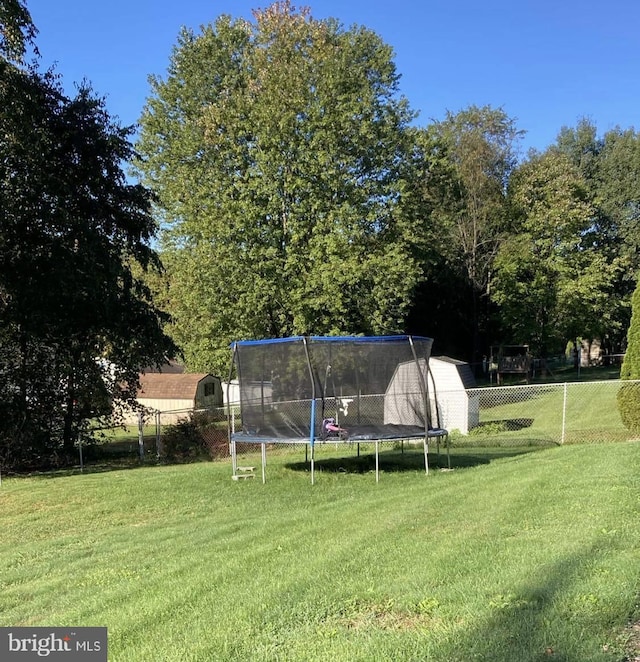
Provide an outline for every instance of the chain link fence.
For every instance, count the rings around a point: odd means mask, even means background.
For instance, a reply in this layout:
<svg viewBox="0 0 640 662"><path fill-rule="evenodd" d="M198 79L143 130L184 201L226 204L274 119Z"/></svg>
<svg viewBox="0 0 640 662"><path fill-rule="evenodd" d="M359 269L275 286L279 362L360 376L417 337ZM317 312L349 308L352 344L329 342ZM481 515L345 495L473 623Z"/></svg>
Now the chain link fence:
<svg viewBox="0 0 640 662"><path fill-rule="evenodd" d="M468 436L459 435L452 426L454 444L476 443L481 442L488 445L524 445L608 442L628 440L636 436L624 426L619 412L617 398L622 382L618 380L604 381L527 385L467 389L469 426Z"/></svg>
<svg viewBox="0 0 640 662"><path fill-rule="evenodd" d="M136 424L101 432L93 445L80 449L80 463L100 464L104 463L129 465L133 463L148 463L186 461L200 457L215 459L229 458L227 411L226 406L207 409L185 409L161 411L148 410L139 412Z"/></svg>
<svg viewBox="0 0 640 662"><path fill-rule="evenodd" d="M434 422L450 431L449 444L454 451L456 447L516 447L625 441L638 437L623 424L618 407L617 396L623 382L619 380L499 386L437 392L437 398L431 403ZM198 455L216 460L229 460L230 454L228 431L241 430L240 406L233 406L199 410L177 410L150 412L140 417L138 428L129 428L127 436L121 440L108 442L112 448L118 448L121 455L141 462L186 461ZM372 455L374 444L318 438L315 447L316 459ZM301 440L297 443L268 443L267 448L268 455L290 455L292 463L305 463L309 456L308 445ZM402 454L416 443L380 440L380 452L395 450ZM260 444L237 444L237 451L240 456L260 456ZM432 439L430 450L440 450Z"/></svg>
<svg viewBox="0 0 640 662"><path fill-rule="evenodd" d="M451 450L476 447L499 448L539 447L568 444L615 442L635 439L639 436L623 425L618 407L618 393L623 383L619 380L533 384L438 391L436 401L437 411L432 400L433 421L450 431L449 442ZM374 454L373 444L337 443L319 440L315 447L316 459L345 464L345 458ZM307 461L308 448L284 443L268 445L268 455L290 455L293 463ZM395 451L401 454L417 444L410 442L380 441L380 452ZM430 452L437 456L436 466L446 467L446 458L436 440L430 440ZM237 446L239 453L258 453L259 449L242 445ZM419 456L415 464L419 466Z"/></svg>

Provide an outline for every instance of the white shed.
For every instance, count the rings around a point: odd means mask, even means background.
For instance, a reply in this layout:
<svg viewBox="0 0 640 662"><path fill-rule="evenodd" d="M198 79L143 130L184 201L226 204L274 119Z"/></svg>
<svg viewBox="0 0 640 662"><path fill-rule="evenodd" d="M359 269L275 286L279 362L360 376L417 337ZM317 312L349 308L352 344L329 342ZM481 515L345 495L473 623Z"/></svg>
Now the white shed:
<svg viewBox="0 0 640 662"><path fill-rule="evenodd" d="M479 398L477 394L470 395L467 390L476 387L475 379L468 363L447 357L432 357L429 363L431 376L430 385L430 398L437 403L440 425L450 431L457 430L463 434L468 434L469 430L479 424Z"/></svg>
<svg viewBox="0 0 640 662"><path fill-rule="evenodd" d="M477 395L469 395L466 389L474 387L476 383L468 363L445 357L431 357L429 361L429 371L428 386L432 423L450 431L457 430L465 434L479 423L479 399ZM384 416L385 424L422 425L422 382L426 367L423 360L420 364L421 375L414 361L399 364L385 393Z"/></svg>

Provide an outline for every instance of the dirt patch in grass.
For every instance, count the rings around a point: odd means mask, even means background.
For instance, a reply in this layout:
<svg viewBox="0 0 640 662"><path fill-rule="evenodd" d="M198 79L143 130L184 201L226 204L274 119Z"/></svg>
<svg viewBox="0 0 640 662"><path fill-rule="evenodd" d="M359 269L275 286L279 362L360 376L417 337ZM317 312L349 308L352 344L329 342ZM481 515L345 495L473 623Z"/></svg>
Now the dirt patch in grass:
<svg viewBox="0 0 640 662"><path fill-rule="evenodd" d="M429 604L425 609L425 602L421 603L412 608L406 608L396 605L392 599L379 602L353 601L330 619L333 623L352 630L364 630L369 629L401 631L428 629L433 629L439 625L439 619L431 612L435 605Z"/></svg>
<svg viewBox="0 0 640 662"><path fill-rule="evenodd" d="M628 637L625 648L626 648L626 655L625 662L640 662L640 619L627 628L626 633Z"/></svg>

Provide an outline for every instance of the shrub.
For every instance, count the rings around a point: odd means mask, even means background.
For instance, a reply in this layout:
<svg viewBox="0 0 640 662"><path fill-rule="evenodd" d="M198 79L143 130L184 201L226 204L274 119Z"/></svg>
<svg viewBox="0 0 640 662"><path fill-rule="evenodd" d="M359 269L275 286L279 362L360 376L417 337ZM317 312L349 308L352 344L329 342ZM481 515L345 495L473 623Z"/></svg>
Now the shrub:
<svg viewBox="0 0 640 662"><path fill-rule="evenodd" d="M632 315L627 337L627 348L622 366L620 375L622 380L640 380L640 283L639 281L632 298ZM640 384L635 383L621 385L617 398L619 411L624 424L631 432L640 433Z"/></svg>
<svg viewBox="0 0 640 662"><path fill-rule="evenodd" d="M167 427L162 437L161 458L166 461L173 462L182 462L205 457L213 458L228 456L228 447L226 431L220 427L221 423L206 412L194 412L186 419Z"/></svg>
<svg viewBox="0 0 640 662"><path fill-rule="evenodd" d="M618 409L623 423L627 429L634 433L640 434L640 383L636 382L622 384L617 394L617 399Z"/></svg>
<svg viewBox="0 0 640 662"><path fill-rule="evenodd" d="M508 431L507 430L507 425L505 421L491 421L482 423L473 428L469 432L469 436L493 435Z"/></svg>

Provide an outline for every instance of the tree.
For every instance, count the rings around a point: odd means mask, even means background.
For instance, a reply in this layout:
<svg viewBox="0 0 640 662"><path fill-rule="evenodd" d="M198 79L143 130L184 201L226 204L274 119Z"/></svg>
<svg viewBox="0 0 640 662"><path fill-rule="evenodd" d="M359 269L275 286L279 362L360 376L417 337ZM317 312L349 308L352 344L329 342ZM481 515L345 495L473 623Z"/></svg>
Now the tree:
<svg viewBox="0 0 640 662"><path fill-rule="evenodd" d="M114 123L100 100L83 84L74 98L66 97L53 73L41 74L32 68L23 71L0 59L0 331L0 454L18 463L38 463L61 451L68 454L93 417L110 417L113 405L134 399L140 370L148 365L162 362L176 347L162 331L164 316L151 304L149 289L131 272L134 262L149 269L159 265L156 253L148 246L156 228L151 213L151 194L140 185L127 183L121 166L132 158L131 131Z"/></svg>
<svg viewBox="0 0 640 662"><path fill-rule="evenodd" d="M636 381L640 379L640 283L639 281L632 298L632 314L627 339L627 348L621 369L621 380L634 380L630 383L622 385L617 395L618 405L622 420L626 427L635 433L640 433L640 382Z"/></svg>
<svg viewBox="0 0 640 662"><path fill-rule="evenodd" d="M631 265L632 270L637 269L640 264L640 184L640 135L632 129L625 130L615 129L606 133L603 140L602 163L600 170L602 206L612 220L614 227L618 232L624 253L636 258Z"/></svg>
<svg viewBox="0 0 640 662"><path fill-rule="evenodd" d="M607 295L607 276L591 238L594 210L590 202L587 184L579 171L564 154L554 150L542 154L533 154L513 175L509 190L513 226L511 235L503 244L495 263L495 272L492 283L492 298L499 307L505 330L514 341L530 344L535 352L544 357L563 348L567 340L589 332L595 334Z"/></svg>
<svg viewBox="0 0 640 662"><path fill-rule="evenodd" d="M598 252L600 279L606 281L609 295L600 312L603 322L601 339L605 347L611 351L623 351L630 314L630 300L635 287L637 273L640 268L640 191L638 184L640 173L640 138L634 130L613 129L598 138L596 126L589 120L581 119L575 128L564 127L559 134L557 143L553 148L568 156L585 178L594 212L592 226L589 232L594 249Z"/></svg>
<svg viewBox="0 0 640 662"><path fill-rule="evenodd" d="M408 126L413 116L405 100L398 97L398 79L390 49L375 34L363 28L344 29L334 20L315 21L305 9L297 13L287 1L254 13L255 23L223 17L197 35L185 30L178 39L166 79L152 78L152 92L142 117L139 168L144 182L156 191L165 228L164 247L171 278L169 305L174 321L172 328L190 368L223 371L228 367L228 342L238 338L257 338L309 333L389 333L403 330L411 294L421 274L412 248L417 234L416 220L403 204L403 194L413 177Z"/></svg>
<svg viewBox="0 0 640 662"><path fill-rule="evenodd" d="M20 0L0 0L0 55L12 61L21 62L26 52L26 44L34 45L34 39L37 32L25 3Z"/></svg>
<svg viewBox="0 0 640 662"><path fill-rule="evenodd" d="M516 164L517 143L522 133L502 109L471 106L455 114L448 111L445 119L429 127L427 141L431 146L426 153L430 166L427 170L424 186L424 206L430 210L431 223L438 229L437 244L446 269L466 290L469 298L460 306L469 327L468 336L472 339L470 352L472 359L478 361L489 317L489 287L494 259L508 228L508 217L506 211L506 194L509 178ZM465 325L465 320L460 316L459 324Z"/></svg>
<svg viewBox="0 0 640 662"><path fill-rule="evenodd" d="M640 134L632 129L614 129L604 134L599 171L599 182L598 193L603 213L608 220L607 229L607 238L620 263L622 276L617 296L627 304L624 316L620 316L622 333L628 327L629 315L629 303L636 284L636 278L640 265Z"/></svg>

